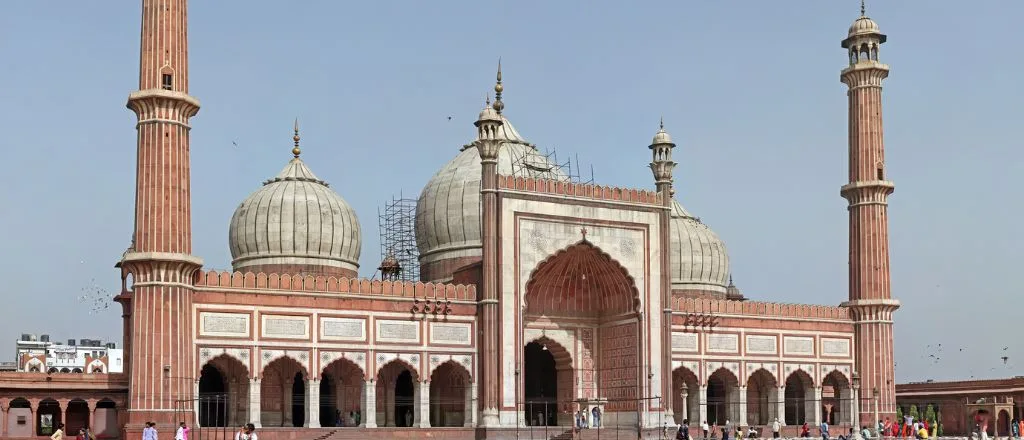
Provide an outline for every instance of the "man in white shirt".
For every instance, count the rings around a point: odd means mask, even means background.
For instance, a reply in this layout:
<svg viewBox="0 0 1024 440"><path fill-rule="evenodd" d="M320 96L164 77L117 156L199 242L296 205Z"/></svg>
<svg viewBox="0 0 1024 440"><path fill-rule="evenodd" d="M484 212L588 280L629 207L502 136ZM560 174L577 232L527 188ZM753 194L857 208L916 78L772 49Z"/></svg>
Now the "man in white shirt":
<svg viewBox="0 0 1024 440"><path fill-rule="evenodd" d="M773 421L772 426L773 438L777 439L780 438L781 424L778 418L775 418L774 423Z"/></svg>

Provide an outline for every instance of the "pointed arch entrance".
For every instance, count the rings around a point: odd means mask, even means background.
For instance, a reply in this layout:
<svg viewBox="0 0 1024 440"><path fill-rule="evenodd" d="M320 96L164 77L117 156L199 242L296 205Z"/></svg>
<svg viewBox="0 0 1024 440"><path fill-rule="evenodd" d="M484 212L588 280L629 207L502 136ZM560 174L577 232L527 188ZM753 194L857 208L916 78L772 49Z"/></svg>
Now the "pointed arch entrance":
<svg viewBox="0 0 1024 440"><path fill-rule="evenodd" d="M249 383L248 376L248 368L238 360L227 355L221 355L210 360L201 367L198 388L198 425L206 427L226 427L235 426L245 420L248 406Z"/></svg>
<svg viewBox="0 0 1024 440"><path fill-rule="evenodd" d="M298 361L286 356L276 359L265 367L262 374L261 389L261 419L263 427L301 427L305 423L306 413L305 402L306 384L308 373Z"/></svg>
<svg viewBox="0 0 1024 440"><path fill-rule="evenodd" d="M537 265L527 281L524 299L523 331L536 333L555 328L568 339L569 352L551 339L534 341L523 346L523 396L533 402L524 401L527 421L537 422L537 404L556 408L557 416L541 410L543 424L572 425L573 415L582 405L602 401L602 425L610 425L635 423L641 381L639 369L641 345L639 318L640 296L633 279L625 268L592 243L585 239L556 253ZM553 387L558 391L552 395L548 389L543 397L531 380L531 371L533 376L548 378L547 388ZM565 353L563 362L558 363L558 352L550 350L556 344ZM572 363L573 353L580 358Z"/></svg>

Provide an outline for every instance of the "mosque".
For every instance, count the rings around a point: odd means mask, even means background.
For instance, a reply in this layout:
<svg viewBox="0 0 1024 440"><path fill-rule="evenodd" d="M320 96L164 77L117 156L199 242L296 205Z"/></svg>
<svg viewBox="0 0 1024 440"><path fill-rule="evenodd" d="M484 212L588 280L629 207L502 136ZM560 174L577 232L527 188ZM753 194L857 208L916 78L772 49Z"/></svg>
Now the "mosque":
<svg viewBox="0 0 1024 440"><path fill-rule="evenodd" d="M72 432L85 425L108 437L136 438L147 421L169 430L182 419L194 427L256 425L262 438L328 438L347 429L363 438L415 437L445 429L449 438L514 438L513 431L544 425L553 436L568 431L581 413L602 429L629 429L646 438L683 421L765 427L778 417L794 435L800 424L827 421L844 428L895 414L892 315L900 304L890 293L887 199L894 187L885 172L880 88L889 71L878 55L886 37L862 9L841 45L849 58L839 77L849 88L849 181L839 192L849 203L849 294L838 307L749 301L732 282L724 241L674 197L675 142L661 126L649 143L653 189L619 188L577 182L544 156L513 125L504 108L500 65L493 99L480 112L465 146L451 149L454 158L424 186L414 211L420 282L395 279L402 268L391 254L380 265L382 279L357 278L363 230L356 211L303 160L297 123L291 160L238 205L227 232L234 272L209 271L192 251L189 131L201 104L189 92L186 0L143 0L139 89L129 95L127 106L138 116L135 218L132 242L119 261L124 332L124 373L53 374L45 372L0 372L0 438L42 435L47 423L64 422Z"/></svg>

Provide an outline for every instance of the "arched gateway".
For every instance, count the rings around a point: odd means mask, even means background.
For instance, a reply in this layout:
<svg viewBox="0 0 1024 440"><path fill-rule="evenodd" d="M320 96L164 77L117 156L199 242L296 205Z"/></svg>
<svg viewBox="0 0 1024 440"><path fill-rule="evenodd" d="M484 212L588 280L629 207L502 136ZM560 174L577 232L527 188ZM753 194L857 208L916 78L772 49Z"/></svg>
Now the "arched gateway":
<svg viewBox="0 0 1024 440"><path fill-rule="evenodd" d="M590 420L595 405L602 416L602 424L635 423L640 384L640 353L639 314L640 298L633 279L621 265L585 239L556 253L537 265L526 285L523 324L524 331L522 359L521 410L527 425L572 425L576 411L585 410Z"/></svg>

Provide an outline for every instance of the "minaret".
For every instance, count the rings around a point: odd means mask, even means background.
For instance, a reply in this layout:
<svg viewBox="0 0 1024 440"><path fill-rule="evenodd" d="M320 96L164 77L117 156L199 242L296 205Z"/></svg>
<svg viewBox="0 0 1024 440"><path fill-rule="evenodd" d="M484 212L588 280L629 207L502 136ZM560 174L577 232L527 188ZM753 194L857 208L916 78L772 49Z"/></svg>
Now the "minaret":
<svg viewBox="0 0 1024 440"><path fill-rule="evenodd" d="M133 284L130 301L132 313L129 390L127 432L137 432L146 421L154 421L169 429L180 421L192 424L192 402L195 384L192 307L194 275L203 262L191 254L191 239L189 119L198 112L199 102L188 94L187 0L143 0L139 90L130 94L127 105L137 116L137 167L133 245L118 264L133 277Z"/></svg>
<svg viewBox="0 0 1024 440"><path fill-rule="evenodd" d="M660 194L664 206L659 219L659 244L661 251L659 264L661 273L659 286L661 302L663 308L660 339L661 349L666 351L661 354L661 389L649 391L648 395L672 396L671 337L672 333L671 278L670 255L671 243L670 239L672 200L674 193L673 184L673 171L676 165L672 158L672 150L676 147L660 120L659 129L655 135L649 148L652 153L651 169L655 180L656 190ZM668 415L672 415L674 398L662 399L661 409Z"/></svg>
<svg viewBox="0 0 1024 440"><path fill-rule="evenodd" d="M879 62L879 48L887 40L875 22L866 16L862 0L861 15L849 29L848 37L842 41L842 47L848 51L849 65L841 72L841 79L849 88L849 183L841 187L841 195L848 201L849 221L849 301L843 304L850 308L855 324L856 371L861 379L861 396L867 401L877 399L881 418L894 417L895 407L894 359L892 316L901 304L891 296L887 210L887 198L894 190L894 183L888 180L885 171L882 117L882 82L888 75L889 67ZM861 425L874 423L871 405L861 405Z"/></svg>
<svg viewBox="0 0 1024 440"><path fill-rule="evenodd" d="M495 87L496 99L493 105L486 106L480 113L475 125L478 131L478 139L475 143L482 163L481 180L482 216L481 220L482 238L482 285L479 310L480 334L479 354L480 364L478 384L480 384L479 393L480 427L496 427L500 425L499 409L500 405L500 378L499 373L500 351L499 317L500 311L498 285L498 242L499 216L497 204L497 162L501 144L498 138L498 131L503 124L500 113L504 107L502 100L501 65L499 60L497 78Z"/></svg>

